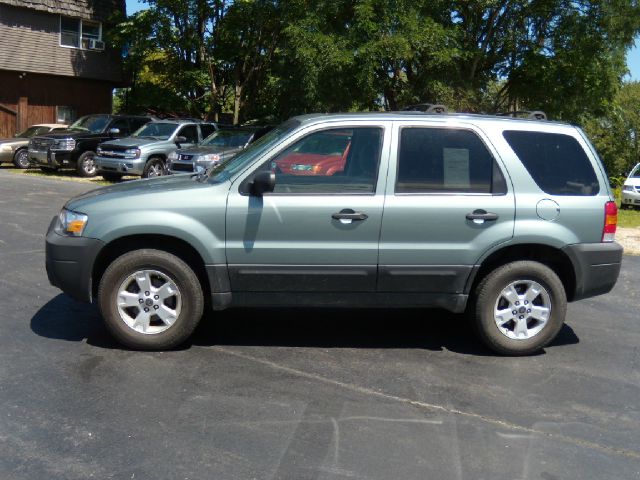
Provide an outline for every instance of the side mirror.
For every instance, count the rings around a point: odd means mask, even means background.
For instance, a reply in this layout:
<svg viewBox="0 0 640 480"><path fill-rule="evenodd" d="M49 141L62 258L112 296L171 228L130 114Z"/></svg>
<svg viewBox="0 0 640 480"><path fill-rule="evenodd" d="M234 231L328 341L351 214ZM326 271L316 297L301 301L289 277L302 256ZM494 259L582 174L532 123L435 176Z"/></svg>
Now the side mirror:
<svg viewBox="0 0 640 480"><path fill-rule="evenodd" d="M112 128L107 132L112 136L119 135L120 133L120 129L116 128Z"/></svg>
<svg viewBox="0 0 640 480"><path fill-rule="evenodd" d="M187 138L183 136L177 136L175 139L175 143L178 145L182 144L187 142Z"/></svg>
<svg viewBox="0 0 640 480"><path fill-rule="evenodd" d="M273 192L276 184L276 177L274 172L270 171L261 171L256 174L253 179L250 185L250 191L252 195L257 196L262 196L264 193Z"/></svg>

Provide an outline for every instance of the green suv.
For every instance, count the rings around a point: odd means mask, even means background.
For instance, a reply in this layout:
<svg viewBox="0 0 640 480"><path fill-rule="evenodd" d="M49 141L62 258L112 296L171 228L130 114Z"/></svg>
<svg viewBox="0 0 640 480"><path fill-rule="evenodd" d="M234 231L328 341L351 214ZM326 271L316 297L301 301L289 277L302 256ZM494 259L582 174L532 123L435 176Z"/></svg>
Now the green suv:
<svg viewBox="0 0 640 480"><path fill-rule="evenodd" d="M435 307L470 315L485 345L501 354L522 355L533 353L551 342L563 325L568 302L609 292L618 278L623 250L614 240L618 214L602 163L583 132L574 126L555 122L472 115L404 112L300 116L290 119L229 160L203 173L142 180L98 189L70 200L51 224L47 235L46 266L50 282L80 301L97 301L108 328L121 343L135 349L168 349L183 343L198 325L206 304L217 310L238 306Z"/></svg>

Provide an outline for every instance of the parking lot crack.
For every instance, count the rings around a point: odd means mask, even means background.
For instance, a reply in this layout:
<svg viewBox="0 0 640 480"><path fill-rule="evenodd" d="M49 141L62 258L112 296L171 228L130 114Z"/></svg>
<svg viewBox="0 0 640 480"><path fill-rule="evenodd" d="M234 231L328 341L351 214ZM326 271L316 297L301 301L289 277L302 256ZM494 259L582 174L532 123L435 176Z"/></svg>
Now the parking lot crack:
<svg viewBox="0 0 640 480"><path fill-rule="evenodd" d="M284 365L225 347L215 346L214 349L219 352L261 364L286 373L346 389L359 394L381 398L390 401L403 403L419 408L472 419L513 431L537 435L605 453L629 458L640 459L640 452L632 450L618 448L593 442L567 435L545 431L477 413L395 395L364 386L338 380Z"/></svg>

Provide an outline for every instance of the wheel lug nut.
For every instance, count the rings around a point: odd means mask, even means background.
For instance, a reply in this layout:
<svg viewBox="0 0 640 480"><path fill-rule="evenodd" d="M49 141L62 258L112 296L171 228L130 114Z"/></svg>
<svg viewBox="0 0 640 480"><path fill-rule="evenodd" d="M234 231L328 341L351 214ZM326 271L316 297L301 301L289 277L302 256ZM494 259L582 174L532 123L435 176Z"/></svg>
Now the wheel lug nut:
<svg viewBox="0 0 640 480"><path fill-rule="evenodd" d="M145 302L144 301L143 299L139 299L139 303L141 304Z"/></svg>
<svg viewBox="0 0 640 480"><path fill-rule="evenodd" d="M159 295L154 295L154 299L158 300L159 299Z"/></svg>
<svg viewBox="0 0 640 480"><path fill-rule="evenodd" d="M521 315L520 317L519 315L519 319L523 319L525 317Z"/></svg>
<svg viewBox="0 0 640 480"><path fill-rule="evenodd" d="M145 291L145 295L148 296L150 295L150 292L149 291Z"/></svg>
<svg viewBox="0 0 640 480"><path fill-rule="evenodd" d="M149 312L149 308L147 307L145 307L144 310L145 312Z"/></svg>
<svg viewBox="0 0 640 480"><path fill-rule="evenodd" d="M516 300L515 305L519 305L520 303L521 302L517 301Z"/></svg>
<svg viewBox="0 0 640 480"><path fill-rule="evenodd" d="M525 300L524 303L526 306L528 303L528 301Z"/></svg>
<svg viewBox="0 0 640 480"><path fill-rule="evenodd" d="M512 312L515 316L517 314L517 310L513 310Z"/></svg>
<svg viewBox="0 0 640 480"><path fill-rule="evenodd" d="M531 313L531 309L529 309L528 308L527 313Z"/></svg>
<svg viewBox="0 0 640 480"><path fill-rule="evenodd" d="M154 305L154 309L156 310L160 308L159 307L158 305Z"/></svg>

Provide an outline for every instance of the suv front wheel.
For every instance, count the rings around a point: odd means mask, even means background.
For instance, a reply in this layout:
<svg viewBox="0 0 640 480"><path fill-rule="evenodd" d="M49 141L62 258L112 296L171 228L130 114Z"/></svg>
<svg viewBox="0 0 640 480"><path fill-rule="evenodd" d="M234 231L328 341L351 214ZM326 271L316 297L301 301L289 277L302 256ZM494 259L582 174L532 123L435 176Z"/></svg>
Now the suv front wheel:
<svg viewBox="0 0 640 480"><path fill-rule="evenodd" d="M79 176L84 177L94 177L97 172L97 167L95 159L95 152L90 151L86 151L79 156L77 162L77 171Z"/></svg>
<svg viewBox="0 0 640 480"><path fill-rule="evenodd" d="M561 329L566 314L567 302L564 286L554 271L545 265L534 261L515 261L497 268L486 276L477 287L473 307L476 326L480 337L487 346L495 352L507 355L528 355L538 351L552 341Z"/></svg>
<svg viewBox="0 0 640 480"><path fill-rule="evenodd" d="M164 175L166 174L166 170L164 161L160 158L154 157L147 162L145 166L143 171L142 178L151 178Z"/></svg>
<svg viewBox="0 0 640 480"><path fill-rule="evenodd" d="M203 314L204 299L201 285L195 273L186 263L176 256L164 251L152 249L141 249L126 253L114 260L106 270L100 282L98 293L98 301L102 315L108 328L117 339L128 347L143 350L157 350L173 348L183 343L192 333L198 324Z"/></svg>

